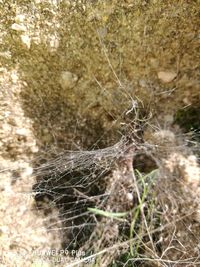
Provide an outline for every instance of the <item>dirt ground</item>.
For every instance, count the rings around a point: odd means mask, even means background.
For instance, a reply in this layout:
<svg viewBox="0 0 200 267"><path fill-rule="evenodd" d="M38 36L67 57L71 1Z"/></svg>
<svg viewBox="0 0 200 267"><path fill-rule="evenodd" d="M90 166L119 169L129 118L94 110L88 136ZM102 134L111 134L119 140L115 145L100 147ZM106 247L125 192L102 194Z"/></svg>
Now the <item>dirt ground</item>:
<svg viewBox="0 0 200 267"><path fill-rule="evenodd" d="M194 1L130 1L50 1L12 1L2 0L0 4L0 131L0 262L1 266L51 266L67 264L73 260L66 257L64 263L51 262L46 259L41 261L41 251L50 251L61 248L62 233L56 209L52 208L51 216L47 216L36 207L32 187L37 182L33 174L36 167L56 154L68 149L75 150L102 148L115 144L125 133L127 124L130 120L129 116L139 102L139 113L149 118L143 130L143 143L154 146L154 156L162 162L160 182L158 189L158 200L166 206L165 219L166 224L182 215L187 217L170 229L171 233L163 232L161 246L169 263L188 256L195 257L198 263L200 230L199 185L199 139L191 139L192 131L199 131L200 92L199 88L200 74L199 32L200 26L200 1ZM55 224L57 230L53 231L48 230L48 224ZM181 265L166 265L169 266L196 266L185 262ZM189 108L191 116L187 116ZM189 209L192 215L188 217ZM175 187L181 188L176 192Z"/></svg>

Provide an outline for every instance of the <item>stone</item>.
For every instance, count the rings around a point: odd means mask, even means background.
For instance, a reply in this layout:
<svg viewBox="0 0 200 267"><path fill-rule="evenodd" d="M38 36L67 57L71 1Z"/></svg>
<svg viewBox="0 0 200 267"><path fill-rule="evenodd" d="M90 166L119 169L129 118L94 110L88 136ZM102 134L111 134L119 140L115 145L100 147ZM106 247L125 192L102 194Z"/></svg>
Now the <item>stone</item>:
<svg viewBox="0 0 200 267"><path fill-rule="evenodd" d="M17 31L26 31L26 27L24 25L16 23L14 23L13 25L12 23L11 29Z"/></svg>
<svg viewBox="0 0 200 267"><path fill-rule="evenodd" d="M160 71L159 73L158 71L158 75L157 73L159 79L164 83L168 83L172 81L176 78L177 74L176 72L170 71Z"/></svg>
<svg viewBox="0 0 200 267"><path fill-rule="evenodd" d="M15 21L16 23L20 23L24 21L25 17L25 15L23 14L19 14L15 17Z"/></svg>
<svg viewBox="0 0 200 267"><path fill-rule="evenodd" d="M30 49L31 44L31 40L29 36L27 35L21 35L21 39L23 44L29 49Z"/></svg>
<svg viewBox="0 0 200 267"><path fill-rule="evenodd" d="M28 132L27 129L23 128L20 128L16 130L16 134L22 136L28 136Z"/></svg>
<svg viewBox="0 0 200 267"><path fill-rule="evenodd" d="M74 74L68 71L62 71L62 73L61 73L59 82L62 88L65 89L69 89L73 88L78 80L78 79L77 75Z"/></svg>

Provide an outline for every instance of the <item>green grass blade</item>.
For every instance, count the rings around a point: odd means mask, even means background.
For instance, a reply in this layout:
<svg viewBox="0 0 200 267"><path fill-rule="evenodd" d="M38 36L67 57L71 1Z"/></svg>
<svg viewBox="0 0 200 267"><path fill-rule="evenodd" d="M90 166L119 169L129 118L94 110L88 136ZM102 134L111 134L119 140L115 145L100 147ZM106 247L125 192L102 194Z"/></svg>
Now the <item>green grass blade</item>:
<svg viewBox="0 0 200 267"><path fill-rule="evenodd" d="M88 208L88 211L90 211L97 215L100 215L111 218L119 218L127 216L128 212L111 212L105 211L95 208Z"/></svg>

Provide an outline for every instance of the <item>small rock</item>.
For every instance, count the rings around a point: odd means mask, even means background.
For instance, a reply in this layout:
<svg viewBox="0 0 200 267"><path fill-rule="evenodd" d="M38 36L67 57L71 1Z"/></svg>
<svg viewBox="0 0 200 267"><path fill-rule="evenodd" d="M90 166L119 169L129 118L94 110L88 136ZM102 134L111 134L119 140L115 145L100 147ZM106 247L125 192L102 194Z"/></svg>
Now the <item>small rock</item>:
<svg viewBox="0 0 200 267"><path fill-rule="evenodd" d="M163 82L166 83L168 83L172 81L176 78L177 74L175 72L171 71L160 71L159 73L158 71L158 75L157 73L159 79Z"/></svg>
<svg viewBox="0 0 200 267"><path fill-rule="evenodd" d="M13 24L12 24L11 28L12 30L21 31L26 31L26 27L24 25L15 23Z"/></svg>
<svg viewBox="0 0 200 267"><path fill-rule="evenodd" d="M13 83L17 83L18 80L18 76L16 71L13 71L11 74L11 78Z"/></svg>
<svg viewBox="0 0 200 267"><path fill-rule="evenodd" d="M127 198L129 201L133 201L133 194L131 193L127 193Z"/></svg>
<svg viewBox="0 0 200 267"><path fill-rule="evenodd" d="M15 22L18 23L20 23L24 21L25 17L26 16L22 14L18 14L15 18Z"/></svg>
<svg viewBox="0 0 200 267"><path fill-rule="evenodd" d="M31 146L30 149L32 153L37 153L39 150L40 149L36 146Z"/></svg>
<svg viewBox="0 0 200 267"><path fill-rule="evenodd" d="M23 45L24 43L29 50L31 45L31 40L29 36L27 35L21 35L21 39L23 43Z"/></svg>
<svg viewBox="0 0 200 267"><path fill-rule="evenodd" d="M28 136L28 132L27 129L23 128L20 128L16 130L16 134L22 136Z"/></svg>
<svg viewBox="0 0 200 267"><path fill-rule="evenodd" d="M74 87L78 79L77 75L74 74L68 71L63 71L61 74L59 82L62 88L65 89L70 89Z"/></svg>

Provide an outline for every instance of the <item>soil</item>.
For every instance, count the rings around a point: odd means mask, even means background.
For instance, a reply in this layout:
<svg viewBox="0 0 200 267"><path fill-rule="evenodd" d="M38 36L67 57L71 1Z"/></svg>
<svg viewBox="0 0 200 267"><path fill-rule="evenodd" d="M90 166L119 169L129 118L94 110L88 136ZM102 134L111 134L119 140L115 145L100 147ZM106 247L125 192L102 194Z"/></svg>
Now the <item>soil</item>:
<svg viewBox="0 0 200 267"><path fill-rule="evenodd" d="M181 202L174 210L166 211L164 218L166 223L187 213L188 209L195 209L194 214L183 222L175 224L176 232L174 240L178 235L180 243L168 242L173 234L163 233L163 242L160 246L163 252L170 245L175 247L165 255L168 260L175 260L186 257L194 251L195 258L199 252L199 229L200 221L198 200L200 196L199 187L199 138L191 139L191 131L199 131L200 92L199 87L200 73L199 69L200 55L199 51L200 1L146 1L64 1L12 1L2 0L0 4L0 41L1 45L0 56L0 172L1 177L0 182L0 236L1 266L56 266L56 257L52 257L53 263L46 259L41 262L41 251L60 250L63 240L58 209L49 205L41 211L35 200L35 196L32 189L38 181L34 175L35 168L65 150L77 150L102 148L116 144L126 132L128 123L134 121L134 111L136 107L142 118L149 117L142 130L142 143L155 146L153 163L151 158L144 156L146 165L141 158L138 164L149 170L159 161L161 169L168 180L163 183L163 188L158 187L158 200L166 205L180 202L169 197L174 194ZM177 193L169 177L179 181L180 192ZM66 256L65 264L74 260ZM49 225L55 225L55 231L49 230ZM180 255L177 251L181 250L179 246L186 252ZM183 235L190 230L191 235Z"/></svg>

